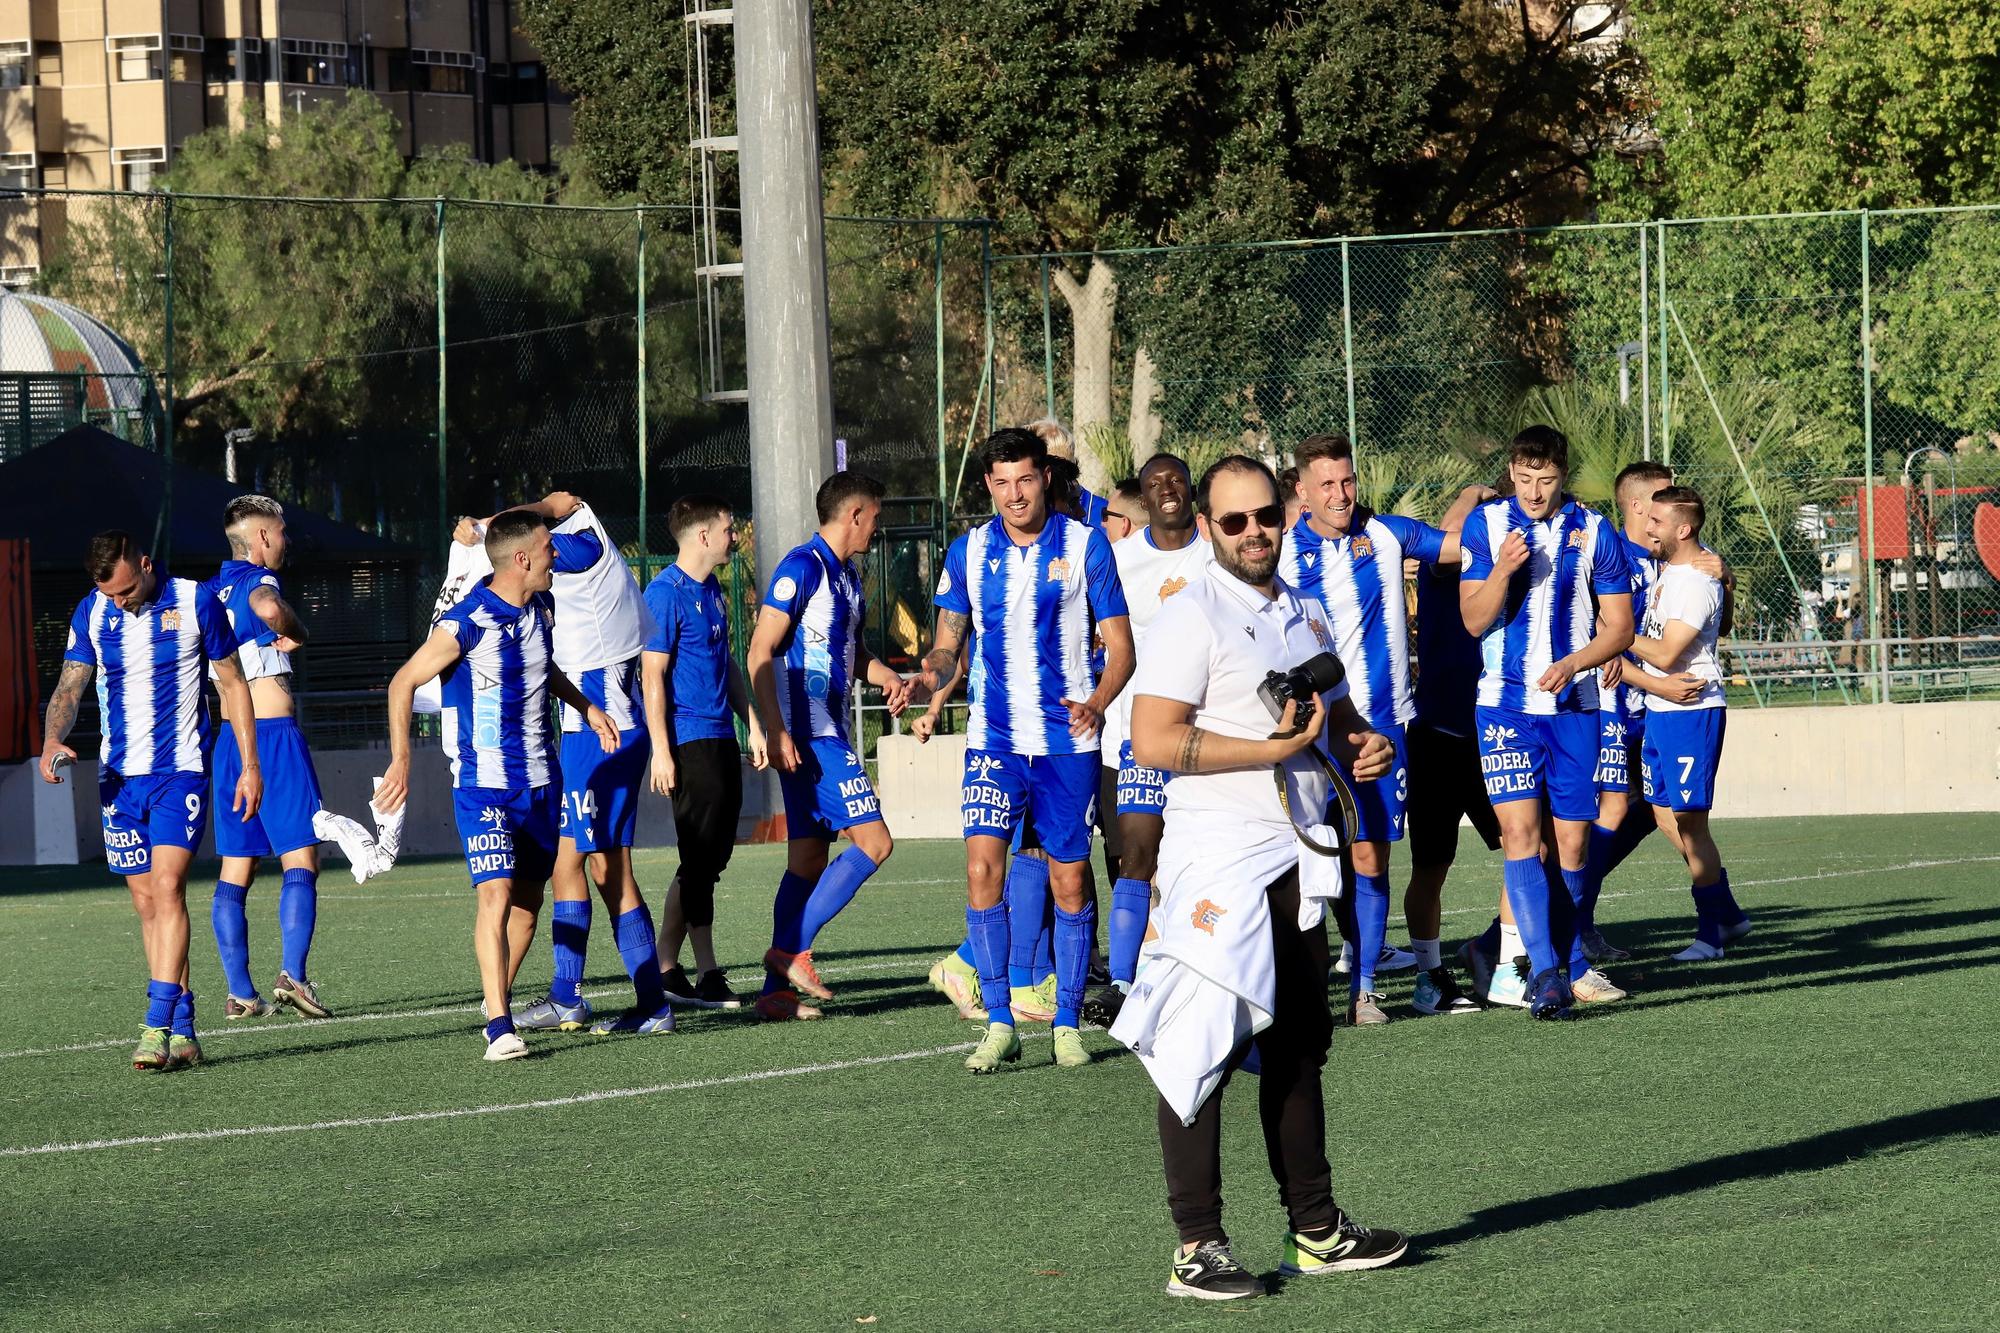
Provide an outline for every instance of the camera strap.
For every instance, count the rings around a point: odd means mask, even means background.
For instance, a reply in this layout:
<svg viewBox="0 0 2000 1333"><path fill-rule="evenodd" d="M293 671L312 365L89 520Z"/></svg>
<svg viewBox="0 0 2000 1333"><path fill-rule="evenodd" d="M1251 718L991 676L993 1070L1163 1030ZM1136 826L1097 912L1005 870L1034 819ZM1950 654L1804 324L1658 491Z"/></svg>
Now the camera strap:
<svg viewBox="0 0 2000 1333"><path fill-rule="evenodd" d="M1318 855L1330 857L1339 855L1341 846L1351 844L1358 826L1358 811L1352 790L1336 767L1332 765L1316 744L1306 750L1327 776L1340 811L1341 842L1331 847L1319 843L1306 832L1306 825L1301 823L1292 810L1283 765L1272 765L1272 771L1279 801L1300 842Z"/></svg>

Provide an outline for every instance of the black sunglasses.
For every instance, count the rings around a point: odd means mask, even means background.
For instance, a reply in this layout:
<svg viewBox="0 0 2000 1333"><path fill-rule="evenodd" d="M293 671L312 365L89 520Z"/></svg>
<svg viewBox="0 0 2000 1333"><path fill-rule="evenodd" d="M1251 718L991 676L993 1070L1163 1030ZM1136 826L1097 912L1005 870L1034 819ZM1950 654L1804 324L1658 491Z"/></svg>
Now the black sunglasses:
<svg viewBox="0 0 2000 1333"><path fill-rule="evenodd" d="M1249 511L1235 512L1214 516L1210 521L1226 536L1235 537L1242 534L1252 519L1262 528L1275 529L1282 527L1285 516L1285 507L1281 502Z"/></svg>

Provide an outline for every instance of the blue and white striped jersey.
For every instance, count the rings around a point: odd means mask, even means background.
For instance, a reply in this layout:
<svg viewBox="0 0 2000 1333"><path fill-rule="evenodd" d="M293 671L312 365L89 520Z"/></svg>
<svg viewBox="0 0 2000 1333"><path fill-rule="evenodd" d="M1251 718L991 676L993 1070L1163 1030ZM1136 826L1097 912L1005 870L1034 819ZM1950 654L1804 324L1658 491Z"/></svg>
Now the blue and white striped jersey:
<svg viewBox="0 0 2000 1333"><path fill-rule="evenodd" d="M1279 567L1279 576L1304 596L1318 600L1329 614L1337 654L1345 670L1354 707L1371 728L1409 723L1415 715L1409 656L1409 622L1403 563L1406 558L1435 563L1442 553L1447 534L1411 518L1379 514L1357 507L1347 536L1323 538L1303 514L1287 536Z"/></svg>
<svg viewBox="0 0 2000 1333"><path fill-rule="evenodd" d="M1072 737L1066 699L1084 701L1097 688L1090 664L1092 622L1129 616L1110 543L1099 530L1051 512L1039 536L1025 547L1014 544L998 516L953 541L933 599L937 608L968 615L970 720L967 735L969 749L1029 756L1095 753L1100 736Z"/></svg>
<svg viewBox="0 0 2000 1333"><path fill-rule="evenodd" d="M102 734L100 763L125 778L181 772L204 773L211 729L206 694L206 664L233 656L238 644L225 613L212 594L191 579L172 578L160 570L154 600L130 614L95 590L80 602L72 619L63 660L93 667Z"/></svg>
<svg viewBox="0 0 2000 1333"><path fill-rule="evenodd" d="M785 728L795 741L827 737L849 742L847 711L861 629L865 619L865 601L858 573L837 558L822 537L817 534L779 561L765 596L764 605L785 613L791 621L780 656L774 660L779 705Z"/></svg>
<svg viewBox="0 0 2000 1333"><path fill-rule="evenodd" d="M1569 498L1544 521L1531 520L1511 497L1483 503L1469 518L1463 530L1462 581L1482 581L1493 574L1493 555L1510 531L1520 531L1529 545L1530 558L1513 576L1500 613L1481 638L1482 666L1477 703L1538 715L1597 710L1597 673L1578 673L1558 695L1540 689L1536 683L1551 664L1586 645L1593 636L1596 596L1630 593L1630 573L1622 536L1601 516Z"/></svg>
<svg viewBox="0 0 2000 1333"><path fill-rule="evenodd" d="M639 656L634 656L623 661L578 672L573 681L587 699L601 708L615 727L622 732L644 727L644 717ZM566 703L559 705L563 732L575 732L584 729L583 715Z"/></svg>
<svg viewBox="0 0 2000 1333"><path fill-rule="evenodd" d="M258 615L250 604L251 593L258 587L269 587L282 595L281 583L275 572L249 562L232 559L224 562L217 575L202 586L222 605L238 645L237 656L245 678L251 680L291 674L290 654L274 646L278 636Z"/></svg>
<svg viewBox="0 0 2000 1333"><path fill-rule="evenodd" d="M1642 618L1659 573L1659 564L1648 546L1632 539L1621 531L1619 536L1624 548L1630 569L1630 584L1635 625ZM1615 712L1628 721L1643 718L1648 706L1648 698L1643 692L1622 683L1608 690L1600 688L1600 711ZM1631 671L1638 665L1638 661L1628 653L1626 670Z"/></svg>
<svg viewBox="0 0 2000 1333"><path fill-rule="evenodd" d="M444 747L451 758L455 787L516 791L544 786L554 777L548 684L552 660L553 599L546 593L533 596L525 606L516 607L492 592L489 578L439 620L438 627L454 633L463 656L440 674Z"/></svg>

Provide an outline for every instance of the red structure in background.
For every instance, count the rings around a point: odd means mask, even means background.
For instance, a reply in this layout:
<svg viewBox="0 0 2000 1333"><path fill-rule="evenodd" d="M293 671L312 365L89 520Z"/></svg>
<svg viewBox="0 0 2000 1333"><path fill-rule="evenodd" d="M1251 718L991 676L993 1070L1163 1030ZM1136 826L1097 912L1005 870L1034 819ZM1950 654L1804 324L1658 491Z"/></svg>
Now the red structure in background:
<svg viewBox="0 0 2000 1333"><path fill-rule="evenodd" d="M1974 524L1974 544L1983 565L1991 576L2000 582L2000 508L1988 503L1980 503L1975 511Z"/></svg>
<svg viewBox="0 0 2000 1333"><path fill-rule="evenodd" d="M32 630L29 543L21 539L0 540L0 762L11 762L40 753L40 727L36 707L36 671Z"/></svg>

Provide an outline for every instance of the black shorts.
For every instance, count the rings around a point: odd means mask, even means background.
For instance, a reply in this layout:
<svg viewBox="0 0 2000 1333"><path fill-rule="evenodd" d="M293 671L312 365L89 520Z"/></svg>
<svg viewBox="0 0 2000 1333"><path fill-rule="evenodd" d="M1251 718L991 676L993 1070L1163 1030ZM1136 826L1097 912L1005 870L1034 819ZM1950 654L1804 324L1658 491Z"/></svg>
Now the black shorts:
<svg viewBox="0 0 2000 1333"><path fill-rule="evenodd" d="M1499 824L1486 795L1477 744L1472 737L1451 736L1418 720L1407 731L1408 768L1407 839L1413 866L1433 866L1450 863L1455 856L1461 817L1468 817L1490 851L1501 848Z"/></svg>
<svg viewBox="0 0 2000 1333"><path fill-rule="evenodd" d="M676 779L672 799L682 876L711 884L724 872L733 850L743 798L741 753L734 737L685 741L673 745Z"/></svg>

